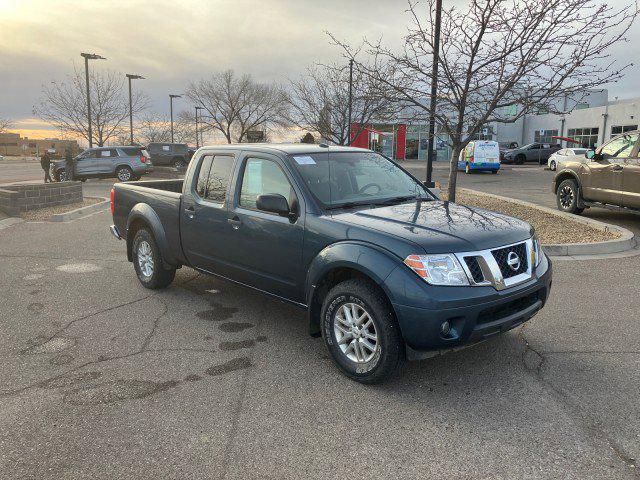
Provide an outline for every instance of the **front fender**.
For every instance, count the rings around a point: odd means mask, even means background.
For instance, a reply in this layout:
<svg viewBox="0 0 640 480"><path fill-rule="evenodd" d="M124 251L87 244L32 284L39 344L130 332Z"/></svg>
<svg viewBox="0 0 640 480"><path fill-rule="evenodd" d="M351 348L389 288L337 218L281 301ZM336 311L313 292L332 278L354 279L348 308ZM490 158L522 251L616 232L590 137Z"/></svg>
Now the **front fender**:
<svg viewBox="0 0 640 480"><path fill-rule="evenodd" d="M172 252L169 245L164 227L159 217L152 207L144 203L137 203L131 210L128 218L126 227L127 235L127 255L130 262L133 257L132 253L133 235L129 235L130 229L134 222L141 221L151 229L165 264L169 266L174 266L179 263Z"/></svg>

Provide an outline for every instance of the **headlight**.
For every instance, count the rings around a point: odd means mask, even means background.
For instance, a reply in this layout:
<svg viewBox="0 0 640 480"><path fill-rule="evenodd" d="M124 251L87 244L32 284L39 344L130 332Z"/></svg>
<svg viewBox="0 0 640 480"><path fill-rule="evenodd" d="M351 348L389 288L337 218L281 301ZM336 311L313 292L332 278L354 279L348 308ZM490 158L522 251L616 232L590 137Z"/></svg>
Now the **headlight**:
<svg viewBox="0 0 640 480"><path fill-rule="evenodd" d="M410 255L403 261L406 265L427 282L433 285L460 286L469 285L469 281L458 259L452 254L435 254L433 255Z"/></svg>
<svg viewBox="0 0 640 480"><path fill-rule="evenodd" d="M542 247L539 240L535 234L532 238L533 249L532 250L532 264L536 267L539 265L542 258L543 252Z"/></svg>

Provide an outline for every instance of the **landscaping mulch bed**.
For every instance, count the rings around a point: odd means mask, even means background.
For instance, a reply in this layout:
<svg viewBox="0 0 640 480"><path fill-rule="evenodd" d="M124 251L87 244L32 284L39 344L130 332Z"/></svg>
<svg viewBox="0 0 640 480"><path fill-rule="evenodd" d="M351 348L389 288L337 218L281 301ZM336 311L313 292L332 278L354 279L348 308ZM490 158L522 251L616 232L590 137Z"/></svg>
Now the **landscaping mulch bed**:
<svg viewBox="0 0 640 480"><path fill-rule="evenodd" d="M104 201L103 199L93 198L85 198L82 202L78 202L71 204L59 206L48 207L36 210L29 211L22 214L22 218L27 221L45 221L55 214L65 213L79 208L89 206Z"/></svg>
<svg viewBox="0 0 640 480"><path fill-rule="evenodd" d="M548 212L495 198L458 191L456 195L456 203L478 207L522 219L533 226L542 244L594 243L620 238L618 232L598 229L582 223L576 222L559 215L555 215Z"/></svg>

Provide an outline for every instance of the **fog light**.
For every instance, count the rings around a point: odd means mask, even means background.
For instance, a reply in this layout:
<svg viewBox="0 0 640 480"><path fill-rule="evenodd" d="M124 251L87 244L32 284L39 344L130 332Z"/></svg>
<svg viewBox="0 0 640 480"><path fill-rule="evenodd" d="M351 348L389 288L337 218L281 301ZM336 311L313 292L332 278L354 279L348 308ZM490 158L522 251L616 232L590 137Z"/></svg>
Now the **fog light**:
<svg viewBox="0 0 640 480"><path fill-rule="evenodd" d="M441 328L441 332L444 336L448 336L451 330L451 327L448 321L446 321L442 323Z"/></svg>

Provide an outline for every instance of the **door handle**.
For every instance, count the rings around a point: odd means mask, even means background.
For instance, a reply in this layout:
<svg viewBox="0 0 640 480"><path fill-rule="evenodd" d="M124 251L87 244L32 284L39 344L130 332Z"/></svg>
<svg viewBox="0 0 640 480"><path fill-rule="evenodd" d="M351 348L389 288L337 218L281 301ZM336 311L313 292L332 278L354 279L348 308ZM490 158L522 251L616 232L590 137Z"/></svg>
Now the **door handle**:
<svg viewBox="0 0 640 480"><path fill-rule="evenodd" d="M193 219L195 215L195 208L191 206L192 207L189 207L185 208L185 211L188 217L188 218Z"/></svg>
<svg viewBox="0 0 640 480"><path fill-rule="evenodd" d="M623 166L618 164L614 164L612 167L612 170L615 171L619 171L623 170Z"/></svg>
<svg viewBox="0 0 640 480"><path fill-rule="evenodd" d="M242 223L238 216L234 216L233 218L228 218L228 223L232 225L232 228L237 231Z"/></svg>

